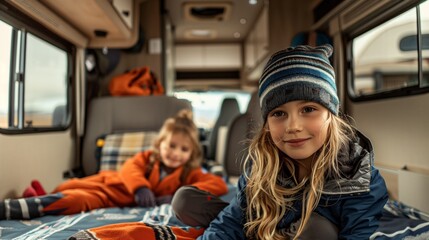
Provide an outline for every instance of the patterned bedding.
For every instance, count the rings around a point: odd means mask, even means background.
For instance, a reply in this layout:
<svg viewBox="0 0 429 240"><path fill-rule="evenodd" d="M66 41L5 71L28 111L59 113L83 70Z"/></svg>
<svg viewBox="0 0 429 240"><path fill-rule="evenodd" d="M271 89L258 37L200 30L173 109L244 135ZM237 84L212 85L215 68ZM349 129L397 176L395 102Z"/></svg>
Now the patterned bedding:
<svg viewBox="0 0 429 240"><path fill-rule="evenodd" d="M97 233L121 234L121 230L126 236L119 239L136 239L129 233L133 231L140 233L146 233L151 236L138 236L143 237L138 239L168 239L159 237L167 233L178 239L193 239L186 237L193 236L197 236L202 233L203 229L193 228L187 227L176 218L173 213L170 205L166 204L153 208L112 208L100 209L89 212L65 216L46 216L28 221L0 221L0 239L15 239L19 240L42 239L69 239L72 235L83 237L78 239L97 239L90 237L91 231L84 231L95 229ZM379 229L374 233L370 239L383 240L387 239L391 240L408 239L429 239L429 215L407 206L399 202L390 200L385 206ZM223 197L224 200L230 200L235 194L234 187L230 186L230 193ZM103 237L99 239L116 239ZM105 227L97 228L101 226Z"/></svg>
<svg viewBox="0 0 429 240"><path fill-rule="evenodd" d="M429 215L414 208L412 208L402 203L397 201L389 200L384 207L383 215L380 221L380 225L377 231L372 235L370 239L385 240L390 240L394 239L397 240L401 239L412 240L429 240Z"/></svg>
<svg viewBox="0 0 429 240"><path fill-rule="evenodd" d="M62 216L46 216L32 220L22 221L15 220L5 221L0 221L0 239L18 239L22 240L43 239L67 239L71 236L79 231L100 226L109 225L115 223L142 222L158 225L185 226L173 216L170 205L162 205L154 208L111 208L99 209L89 212L72 215Z"/></svg>
<svg viewBox="0 0 429 240"><path fill-rule="evenodd" d="M0 220L0 240L12 240L58 239L67 239L78 232L82 230L118 223L134 223L136 222L159 226L173 226L188 229L188 227L182 223L175 217L169 204L166 204L152 208L142 208L138 207L128 208L110 208L98 209L88 212L73 215L51 216L46 216L30 220ZM221 197L224 201L230 201L236 194L236 188L233 184L228 184L229 192L225 195Z"/></svg>

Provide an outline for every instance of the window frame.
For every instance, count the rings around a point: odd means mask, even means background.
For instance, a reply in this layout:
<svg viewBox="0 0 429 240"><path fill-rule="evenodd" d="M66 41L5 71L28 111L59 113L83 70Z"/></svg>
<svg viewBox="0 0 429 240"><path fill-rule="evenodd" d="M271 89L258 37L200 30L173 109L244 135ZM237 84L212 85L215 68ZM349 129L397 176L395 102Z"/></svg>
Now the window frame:
<svg viewBox="0 0 429 240"><path fill-rule="evenodd" d="M422 86L423 75L422 56L422 45L421 41L422 37L421 26L421 11L419 5L426 1L421 1L416 4L392 13L387 12L385 15L380 18L375 18L371 21L367 22L364 27L354 31L345 34L344 38L346 45L346 64L347 68L346 81L346 92L349 99L353 102L360 102L394 98L423 94L429 92L429 86ZM418 63L417 67L418 83L417 85L404 87L397 89L387 90L370 94L357 96L354 95L354 67L353 44L353 40L357 37L393 19L403 13L412 9L416 9L416 24L417 32L416 30L417 38L417 57Z"/></svg>
<svg viewBox="0 0 429 240"><path fill-rule="evenodd" d="M58 36L39 23L33 20L6 2L1 1L0 4L0 20L13 27L13 31L20 30L26 33L29 33L42 40L64 51L67 55L67 63L68 61L67 71L66 102L67 124L62 126L52 126L48 127L42 126L19 126L20 118L24 119L25 109L14 111L8 111L7 118L8 124L7 128L0 127L0 134L15 134L38 133L57 131L64 131L71 127L75 117L72 110L74 105L73 99L76 93L73 87L75 80L75 68L76 50L75 46L66 40ZM9 109L14 109L16 104L18 104L15 99L16 98L15 81L11 79L12 75L9 79ZM10 75L16 74L15 73L17 54L11 54L11 58ZM17 127L11 128L10 125L10 121L14 121L15 114L18 121ZM25 92L22 92L23 96L18 96L25 101L24 96ZM12 48L17 47L16 44L12 44ZM22 75L25 77L25 71ZM23 101L21 105L25 105Z"/></svg>

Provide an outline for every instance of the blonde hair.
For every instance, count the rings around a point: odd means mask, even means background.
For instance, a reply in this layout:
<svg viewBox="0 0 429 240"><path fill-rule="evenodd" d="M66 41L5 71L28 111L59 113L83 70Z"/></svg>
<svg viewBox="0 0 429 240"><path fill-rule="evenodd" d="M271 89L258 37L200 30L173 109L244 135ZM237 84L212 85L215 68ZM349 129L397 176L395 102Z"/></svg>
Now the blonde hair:
<svg viewBox="0 0 429 240"><path fill-rule="evenodd" d="M243 171L247 180L247 185L245 189L247 204L246 214L247 220L245 224L245 232L247 237L253 239L285 239L284 235L275 228L287 211L292 210L292 202L302 198L302 203L301 222L294 238L296 240L303 231L305 226L309 219L312 212L318 204L323 190L325 177L330 176L337 178L341 178L338 164L337 157L341 149L347 145L351 140L349 136L354 136L354 130L348 121L344 120L339 117L329 113L331 120L328 124L327 140L318 151L310 176L305 178L295 186L291 188L286 188L278 184L280 172L284 165L293 174L295 170L294 162L277 148L268 131L263 126L259 133L252 141L249 147L249 154L245 161L244 166L248 166L250 169ZM303 195L299 194L303 189Z"/></svg>
<svg viewBox="0 0 429 240"><path fill-rule="evenodd" d="M202 150L199 139L199 134L198 129L195 124L193 120L192 110L183 109L174 117L168 118L164 123L160 130L159 134L154 141L152 146L154 153L151 158L152 163L156 160L160 159L159 151L161 142L171 134L183 134L186 136L188 136L191 141L192 147L192 152L190 160L185 164L181 179L184 180L187 176L190 171L200 166L202 161Z"/></svg>

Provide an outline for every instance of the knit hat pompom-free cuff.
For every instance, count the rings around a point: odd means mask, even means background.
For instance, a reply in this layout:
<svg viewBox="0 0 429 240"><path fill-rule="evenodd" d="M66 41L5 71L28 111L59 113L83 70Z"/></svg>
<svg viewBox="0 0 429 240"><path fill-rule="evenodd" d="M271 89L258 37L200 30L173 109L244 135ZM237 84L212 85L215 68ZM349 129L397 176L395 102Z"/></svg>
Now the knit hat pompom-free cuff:
<svg viewBox="0 0 429 240"><path fill-rule="evenodd" d="M260 103L263 119L266 120L268 113L281 105L291 101L300 100L312 101L320 104L330 110L333 114L338 115L339 103L335 81L335 75L334 70L328 59L332 55L333 49L331 45L326 44L316 47L301 45L282 50L272 55L265 67L259 82L259 93Z"/></svg>

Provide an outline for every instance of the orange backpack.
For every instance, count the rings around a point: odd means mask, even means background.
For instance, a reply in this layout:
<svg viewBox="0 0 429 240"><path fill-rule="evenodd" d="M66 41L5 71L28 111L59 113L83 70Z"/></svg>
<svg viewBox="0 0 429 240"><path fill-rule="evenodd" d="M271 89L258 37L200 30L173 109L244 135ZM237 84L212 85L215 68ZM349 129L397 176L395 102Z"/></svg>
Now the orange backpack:
<svg viewBox="0 0 429 240"><path fill-rule="evenodd" d="M109 85L109 91L112 96L132 96L141 95L145 96L154 95L163 95L165 90L154 74L150 71L149 67L139 67L120 75L113 77Z"/></svg>

